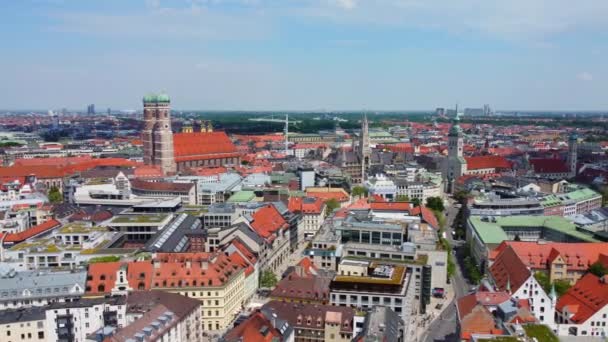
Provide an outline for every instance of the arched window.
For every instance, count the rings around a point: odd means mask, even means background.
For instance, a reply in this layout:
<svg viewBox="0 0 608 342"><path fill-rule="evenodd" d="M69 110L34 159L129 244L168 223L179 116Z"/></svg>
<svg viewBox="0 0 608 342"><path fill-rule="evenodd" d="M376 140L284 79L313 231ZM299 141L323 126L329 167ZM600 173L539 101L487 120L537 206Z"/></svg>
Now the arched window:
<svg viewBox="0 0 608 342"><path fill-rule="evenodd" d="M105 285L103 284L98 285L98 289L97 287L98 292L105 292Z"/></svg>

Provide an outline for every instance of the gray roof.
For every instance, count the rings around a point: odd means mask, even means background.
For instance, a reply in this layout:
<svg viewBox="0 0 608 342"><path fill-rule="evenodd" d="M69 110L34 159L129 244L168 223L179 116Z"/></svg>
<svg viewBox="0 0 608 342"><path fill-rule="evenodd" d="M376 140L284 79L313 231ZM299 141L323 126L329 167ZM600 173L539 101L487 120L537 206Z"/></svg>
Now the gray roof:
<svg viewBox="0 0 608 342"><path fill-rule="evenodd" d="M184 252L189 245L189 239L187 235L198 232L203 233L201 221L197 218L193 216L185 214L181 214L174 219L167 227L157 233L146 245L145 249L152 252Z"/></svg>
<svg viewBox="0 0 608 342"><path fill-rule="evenodd" d="M13 270L9 270L8 272L4 272L0 278L0 301L8 300L51 297L62 296L81 296L84 292L87 273L85 270L71 271L54 271L49 272L35 271L23 271L17 272ZM77 284L80 288L74 288Z"/></svg>
<svg viewBox="0 0 608 342"><path fill-rule="evenodd" d="M10 310L9 309L0 311L0 325L5 324L9 324L19 322L26 322L44 320L45 318L45 312L46 308L42 307L33 307L29 308L14 309Z"/></svg>

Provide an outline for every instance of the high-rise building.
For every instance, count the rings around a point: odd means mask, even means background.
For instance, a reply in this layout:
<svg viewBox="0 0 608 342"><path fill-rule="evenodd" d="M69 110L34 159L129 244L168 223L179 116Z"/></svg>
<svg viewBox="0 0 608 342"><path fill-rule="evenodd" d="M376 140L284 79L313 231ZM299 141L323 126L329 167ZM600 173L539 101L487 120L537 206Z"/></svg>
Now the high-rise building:
<svg viewBox="0 0 608 342"><path fill-rule="evenodd" d="M439 116L444 116L445 114L445 109L440 107L436 108L436 115Z"/></svg>
<svg viewBox="0 0 608 342"><path fill-rule="evenodd" d="M171 127L170 100L168 95L162 93L160 94L151 94L147 95L143 98L144 114L144 129L142 133L142 137L144 150L144 162L148 165L155 165L159 166L164 174L176 173L176 166L174 157L173 134Z"/></svg>
<svg viewBox="0 0 608 342"><path fill-rule="evenodd" d="M111 108L108 107L107 110L107 115L111 115Z"/></svg>
<svg viewBox="0 0 608 342"><path fill-rule="evenodd" d="M359 156L361 163L361 183L365 182L367 175L367 171L371 163L371 156L372 152L370 144L369 129L368 119L365 113L363 118L359 143Z"/></svg>
<svg viewBox="0 0 608 342"><path fill-rule="evenodd" d="M95 105L93 104L91 104L87 106L87 114L90 115L96 114L95 113Z"/></svg>

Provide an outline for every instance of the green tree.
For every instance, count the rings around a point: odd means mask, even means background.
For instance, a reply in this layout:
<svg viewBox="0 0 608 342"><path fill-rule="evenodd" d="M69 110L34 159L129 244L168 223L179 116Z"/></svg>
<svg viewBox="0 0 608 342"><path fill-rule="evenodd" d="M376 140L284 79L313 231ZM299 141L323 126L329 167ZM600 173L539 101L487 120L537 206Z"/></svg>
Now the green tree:
<svg viewBox="0 0 608 342"><path fill-rule="evenodd" d="M397 202L409 202L410 200L408 196L406 195L398 195L395 200Z"/></svg>
<svg viewBox="0 0 608 342"><path fill-rule="evenodd" d="M61 203L63 200L62 194L56 186L52 186L54 187L51 187L48 193L48 198L50 203L56 204L57 203Z"/></svg>
<svg viewBox="0 0 608 342"><path fill-rule="evenodd" d="M587 271L599 277L603 277L604 275L608 274L608 268L598 261L597 261L591 265Z"/></svg>
<svg viewBox="0 0 608 342"><path fill-rule="evenodd" d="M546 293L549 293L551 290L551 283L549 277L546 272L539 271L534 274L534 276L537 281L541 286Z"/></svg>
<svg viewBox="0 0 608 342"><path fill-rule="evenodd" d="M554 283L556 293L559 298L569 290L571 286L570 283L566 280L556 280Z"/></svg>
<svg viewBox="0 0 608 342"><path fill-rule="evenodd" d="M431 209L439 212L443 212L445 209L443 202L443 200L439 197L428 197L426 201L426 206Z"/></svg>
<svg viewBox="0 0 608 342"><path fill-rule="evenodd" d="M271 288L275 286L278 282L278 281L277 277L273 271L269 270L264 270L266 271L263 271L260 277L260 287L269 288Z"/></svg>
<svg viewBox="0 0 608 342"><path fill-rule="evenodd" d="M414 207L419 207L421 204L421 200L418 198L413 198L415 199L411 199L413 200L411 201Z"/></svg>
<svg viewBox="0 0 608 342"><path fill-rule="evenodd" d="M326 215L328 215L338 208L340 207L340 203L335 198L331 198L325 202L326 206Z"/></svg>
<svg viewBox="0 0 608 342"><path fill-rule="evenodd" d="M368 190L364 187L360 186L356 186L352 188L351 192L352 196L358 196L356 197L367 196L368 194Z"/></svg>

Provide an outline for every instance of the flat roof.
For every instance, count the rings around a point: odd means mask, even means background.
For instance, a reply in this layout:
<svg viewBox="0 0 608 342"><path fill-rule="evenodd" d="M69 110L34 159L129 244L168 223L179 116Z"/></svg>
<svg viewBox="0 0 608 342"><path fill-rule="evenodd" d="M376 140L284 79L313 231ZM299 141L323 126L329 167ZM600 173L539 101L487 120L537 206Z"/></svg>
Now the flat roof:
<svg viewBox="0 0 608 342"><path fill-rule="evenodd" d="M522 229L538 229L536 228L549 229L585 241L594 242L598 241L588 234L578 231L573 223L563 217L555 216L534 216L523 215L519 216L493 217L482 220L483 216L471 216L468 220L484 244L500 244L501 242L509 239L505 229L513 228ZM492 222L493 219L497 222Z"/></svg>
<svg viewBox="0 0 608 342"><path fill-rule="evenodd" d="M133 214L129 215L122 215L114 217L109 224L122 223L160 223L166 220L170 216L167 214L148 214L140 215Z"/></svg>

